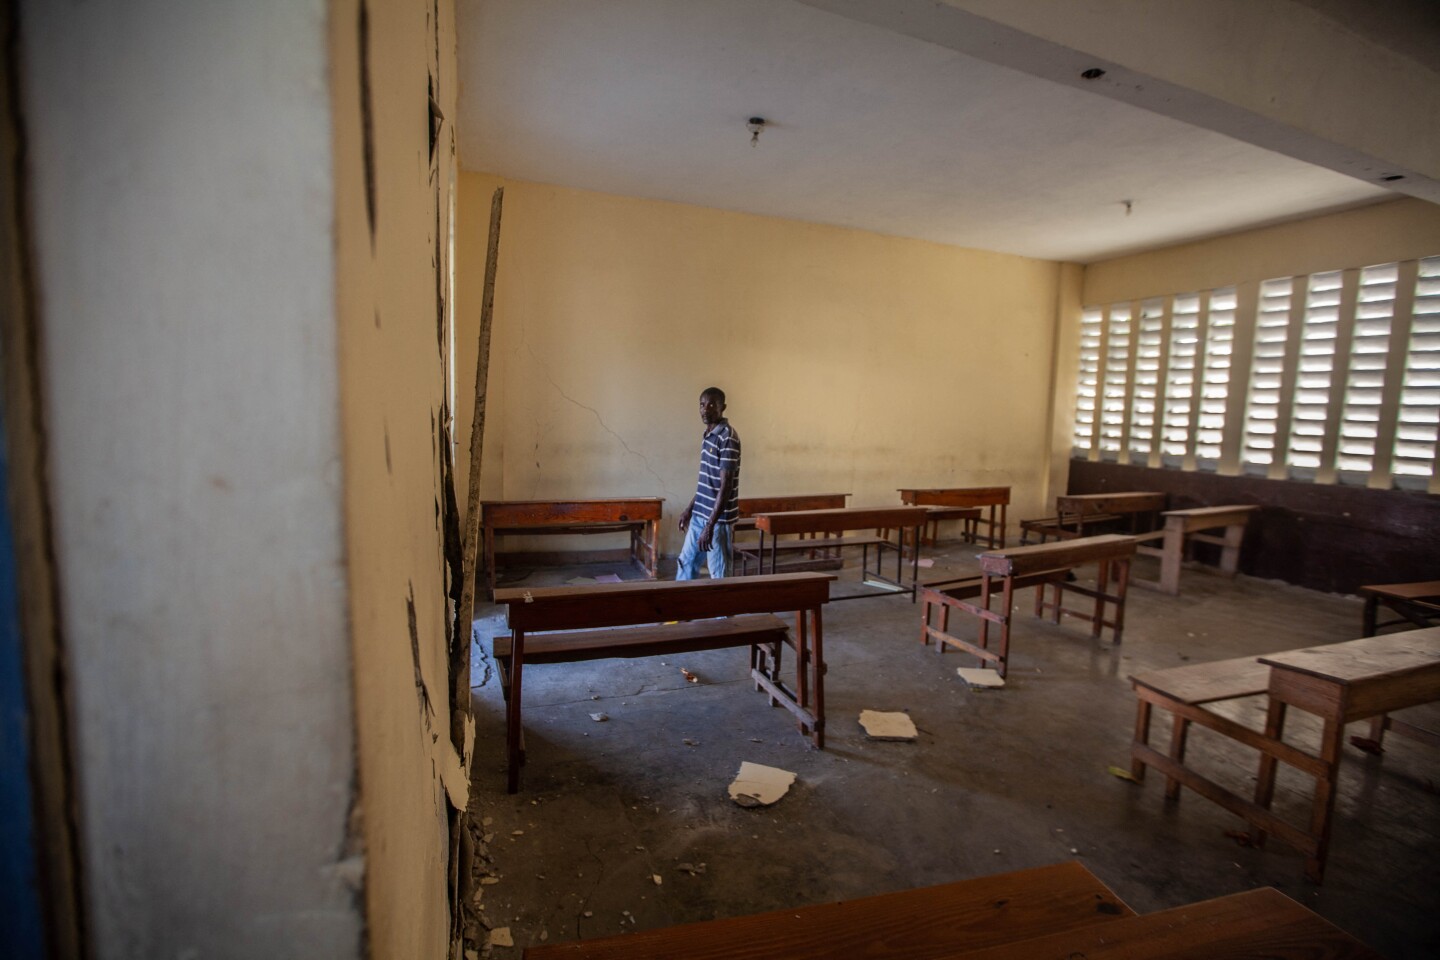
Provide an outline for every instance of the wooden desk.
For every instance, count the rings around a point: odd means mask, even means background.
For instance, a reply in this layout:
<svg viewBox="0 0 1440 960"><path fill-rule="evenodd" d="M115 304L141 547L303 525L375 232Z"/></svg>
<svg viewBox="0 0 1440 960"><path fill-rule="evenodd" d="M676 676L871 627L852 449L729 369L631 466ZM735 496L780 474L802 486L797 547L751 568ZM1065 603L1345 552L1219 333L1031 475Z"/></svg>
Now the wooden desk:
<svg viewBox="0 0 1440 960"><path fill-rule="evenodd" d="M846 901L790 908L757 915L720 919L568 943L533 946L524 950L524 960L675 960L832 960L836 958L871 958L877 960L930 960L1009 941L1049 934L1067 935L1093 927L1100 931L1136 914L1095 876L1075 861L1049 866Z"/></svg>
<svg viewBox="0 0 1440 960"><path fill-rule="evenodd" d="M484 501L481 505L481 520L484 562L489 594L493 596L496 582L495 551L495 536L514 534L537 535L586 534L625 532L630 534L631 559L650 580L657 576L659 523L662 512L663 498L618 498L612 499L577 500Z"/></svg>
<svg viewBox="0 0 1440 960"><path fill-rule="evenodd" d="M844 508L850 493L825 493L738 498L739 519L735 525L736 531L755 529L754 517L758 514L765 513Z"/></svg>
<svg viewBox="0 0 1440 960"><path fill-rule="evenodd" d="M1097 525L1121 519L1126 522L1128 533L1132 535L1150 532L1155 529L1157 515L1165 509L1166 497L1165 493L1140 491L1113 493L1057 496L1057 517L1022 521L1022 544L1027 542L1031 533L1039 534L1042 544L1052 537L1061 540L1087 536L1087 526L1092 532Z"/></svg>
<svg viewBox="0 0 1440 960"><path fill-rule="evenodd" d="M1306 842L1298 846L1307 854L1305 876L1318 884L1321 880L1327 855L1345 727L1350 722L1380 716L1403 708L1440 700L1440 626L1296 650L1260 657L1258 662L1270 666L1269 701L1265 734L1268 739L1283 743L1283 727L1287 708L1293 706L1319 716L1324 724L1319 756L1320 763ZM1257 804L1268 809L1273 794L1277 756L1263 752L1256 794ZM1263 825L1258 840L1264 841Z"/></svg>
<svg viewBox="0 0 1440 960"><path fill-rule="evenodd" d="M1182 784L1242 818L1252 826L1257 844L1271 832L1306 856L1305 876L1319 884L1327 855L1345 723L1375 717L1398 733L1440 745L1440 738L1385 717L1388 712L1440 699L1440 627L1271 654L1167 669L1131 676L1138 699L1135 737L1132 743L1132 773L1140 780L1147 765L1161 771L1167 778L1166 798L1177 799ZM1195 722L1260 752L1260 769L1253 803L1184 764L1188 726ZM1276 766L1280 761L1316 779L1309 826L1298 827L1271 812ZM1290 705L1318 715L1324 721L1319 756L1284 741L1284 719ZM1261 694L1269 697L1266 727L1262 733L1205 708L1207 704ZM1147 745L1151 704L1170 710L1175 719L1168 757Z"/></svg>
<svg viewBox="0 0 1440 960"><path fill-rule="evenodd" d="M1222 549L1219 570L1228 577L1235 576L1246 526L1259 507L1255 505L1227 505L1164 512L1163 530L1137 536L1137 552L1159 558L1162 563L1158 582L1136 578L1132 582L1178 596L1181 569L1187 543L1196 541L1219 545ZM1221 528L1225 531L1220 537L1201 532ZM1162 544L1159 548L1148 546L1147 541L1161 538Z"/></svg>
<svg viewBox="0 0 1440 960"><path fill-rule="evenodd" d="M1100 637L1103 626L1111 626L1114 643L1121 641L1130 562L1136 549L1132 538L1118 535L1103 535L982 553L979 558L981 576L926 584L923 591L921 643L935 639L942 654L948 644L978 657L982 663L991 663L1003 678L1007 672L1015 590L1036 587L1034 614L1041 617L1048 608L1056 624L1064 613L1090 621L1093 639ZM952 607L979 618L978 639L973 642L949 634L949 613ZM1067 581L1068 574L1078 566L1097 564L1096 588L1092 589ZM1063 595L1066 590L1094 599L1094 610L1085 612L1063 607ZM996 649L989 648L989 624L1000 626L1000 637ZM938 629L930 624L932 608L938 609L940 616ZM1045 601L1046 586L1054 586L1054 602ZM998 583L1000 603L998 609L990 608ZM1106 603L1115 605L1114 619L1106 619ZM1115 574L1115 593L1108 593L1112 570ZM969 602L978 596L979 604Z"/></svg>
<svg viewBox="0 0 1440 960"><path fill-rule="evenodd" d="M1440 621L1440 580L1424 582L1361 586L1358 593L1366 599L1362 617L1362 635L1367 637L1375 635L1380 628L1405 623L1422 628L1432 626ZM1397 619L1377 624L1378 609L1381 604L1400 616Z"/></svg>
<svg viewBox="0 0 1440 960"><path fill-rule="evenodd" d="M742 645L751 646L751 676L757 688L767 691L772 707L778 703L791 711L819 749L824 744L823 647L821 612L833 574L795 573L781 575L682 581L642 582L539 588L497 589L494 602L506 605L509 630L507 675L503 680L507 696L508 791L518 790L520 768L524 761L522 717L522 685L527 635L556 638L553 632L566 631L553 646L567 648L566 660L578 660L587 635L592 638L596 656L635 656ZM758 648L756 641L744 635L727 640L711 631L697 641L695 621L795 611L795 630L789 639L796 652L796 683L793 692L781 680L778 642L769 654ZM597 628L631 627L642 624L659 624L639 631L621 631Z"/></svg>
<svg viewBox="0 0 1440 960"><path fill-rule="evenodd" d="M898 490L903 504L955 509L976 508L988 508L987 514L973 521L967 521L966 528L969 542L978 542L978 524L987 525L986 545L991 550L1005 547L1008 508L1011 490L1008 486L993 487L949 488L902 488ZM934 523L938 535L938 519Z"/></svg>
<svg viewBox="0 0 1440 960"><path fill-rule="evenodd" d="M1382 956L1304 906L1272 888L1265 887L1144 915L1121 919L1113 923L1018 940L975 951L946 955L954 960L1047 960L1051 958L1084 958L1088 960L1342 960L1383 960Z"/></svg>
<svg viewBox="0 0 1440 960"><path fill-rule="evenodd" d="M827 546L860 546L862 550L862 579L873 585L884 587L886 593L908 592L914 601L918 579L919 548L911 552L911 578L908 586L903 582L903 562L908 530L910 543L917 543L928 515L925 507L856 507L760 514L755 517L756 526L761 532L759 551L761 573L765 572L767 555L770 572L776 571L779 553L796 545L781 542L780 537L790 534L841 534L851 530L896 529L898 542L892 543L885 537L869 536L837 539ZM896 574L893 580L882 574L883 552L888 549L896 551ZM868 563L870 546L875 546L876 567L872 575ZM878 594L869 593L834 599L854 599Z"/></svg>

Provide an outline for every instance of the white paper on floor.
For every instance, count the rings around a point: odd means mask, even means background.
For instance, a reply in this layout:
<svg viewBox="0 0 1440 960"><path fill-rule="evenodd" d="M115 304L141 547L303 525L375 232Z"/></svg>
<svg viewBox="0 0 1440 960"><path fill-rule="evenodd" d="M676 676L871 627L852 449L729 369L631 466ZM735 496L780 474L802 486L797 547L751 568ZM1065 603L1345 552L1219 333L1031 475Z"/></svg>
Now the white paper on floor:
<svg viewBox="0 0 1440 960"><path fill-rule="evenodd" d="M917 731L913 721L908 714L901 712L883 712L868 710L862 710L859 717L859 722L868 738L874 740L908 741L916 739Z"/></svg>
<svg viewBox="0 0 1440 960"><path fill-rule="evenodd" d="M594 579L596 583L621 583L622 581L618 575L614 574L602 574L596 576Z"/></svg>
<svg viewBox="0 0 1440 960"><path fill-rule="evenodd" d="M1005 682L996 670L985 668L957 668L958 675L969 685L976 688L999 688L1004 686Z"/></svg>
<svg viewBox="0 0 1440 960"><path fill-rule="evenodd" d="M735 780L729 785L729 796L736 804L746 807L767 806L776 802L786 794L796 778L796 773L764 765L743 761Z"/></svg>

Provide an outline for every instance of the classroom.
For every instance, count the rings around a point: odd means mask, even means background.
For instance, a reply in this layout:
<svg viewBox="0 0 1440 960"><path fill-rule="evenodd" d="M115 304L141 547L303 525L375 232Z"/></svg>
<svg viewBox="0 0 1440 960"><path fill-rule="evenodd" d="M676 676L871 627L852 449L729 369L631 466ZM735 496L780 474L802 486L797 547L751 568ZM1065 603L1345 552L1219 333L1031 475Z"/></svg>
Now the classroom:
<svg viewBox="0 0 1440 960"><path fill-rule="evenodd" d="M1130 0L348 0L70 4L6 4L3 387L6 573L0 579L7 957L1043 956L1313 955L1429 957L1436 949L1440 616L1440 9L1429 2ZM730 576L676 580L712 386L743 445Z"/></svg>

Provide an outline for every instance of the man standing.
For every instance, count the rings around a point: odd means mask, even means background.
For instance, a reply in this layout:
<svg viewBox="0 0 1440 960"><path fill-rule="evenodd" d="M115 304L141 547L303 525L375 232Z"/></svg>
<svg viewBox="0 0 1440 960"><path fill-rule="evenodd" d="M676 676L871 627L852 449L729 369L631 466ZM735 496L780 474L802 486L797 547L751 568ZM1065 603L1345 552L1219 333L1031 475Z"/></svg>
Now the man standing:
<svg viewBox="0 0 1440 960"><path fill-rule="evenodd" d="M698 575L700 555L704 553L711 578L722 578L728 574L732 545L733 526L738 517L738 481L741 453L740 439L724 416L726 405L724 392L716 387L709 387L699 397L700 415L705 427L695 496L679 517L679 528L687 533L678 560L676 580L691 580Z"/></svg>

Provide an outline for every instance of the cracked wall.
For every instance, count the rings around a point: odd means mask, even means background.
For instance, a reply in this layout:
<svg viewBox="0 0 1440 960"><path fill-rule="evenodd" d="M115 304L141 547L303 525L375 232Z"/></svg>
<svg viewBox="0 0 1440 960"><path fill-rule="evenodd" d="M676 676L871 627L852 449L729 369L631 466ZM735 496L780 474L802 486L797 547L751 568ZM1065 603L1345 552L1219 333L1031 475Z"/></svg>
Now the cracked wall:
<svg viewBox="0 0 1440 960"><path fill-rule="evenodd" d="M462 760L451 743L448 648L450 613L447 547L447 374L450 344L447 304L455 81L453 3L430 0L332 0L330 20L335 149L337 263L334 278L338 302L347 573L350 585L358 764L362 808L368 948L373 957L437 958L446 955L451 918L446 884L453 813L467 804Z"/></svg>
<svg viewBox="0 0 1440 960"><path fill-rule="evenodd" d="M476 337L490 192L504 182L506 209L496 296L484 496L509 498L656 495L665 496L664 550L679 550L674 519L692 496L699 441L698 393L712 383L728 391L730 418L743 440L742 495L850 491L852 505L897 503L897 486L1012 485L1015 516L1036 515L1048 495L1053 341L1058 302L1077 293L1055 263L771 218L565 189L466 172L461 179L457 254L460 350ZM510 538L507 549L555 549L560 538ZM460 361L462 397L474 366Z"/></svg>

